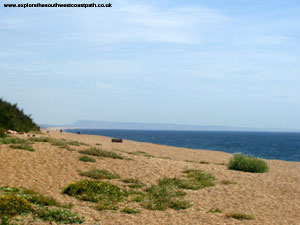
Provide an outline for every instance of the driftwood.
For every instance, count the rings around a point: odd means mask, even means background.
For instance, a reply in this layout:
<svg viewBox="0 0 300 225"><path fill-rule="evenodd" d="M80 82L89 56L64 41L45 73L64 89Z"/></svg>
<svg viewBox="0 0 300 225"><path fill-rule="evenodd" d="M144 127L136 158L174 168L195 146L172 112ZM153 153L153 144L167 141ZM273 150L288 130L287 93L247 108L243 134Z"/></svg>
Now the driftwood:
<svg viewBox="0 0 300 225"><path fill-rule="evenodd" d="M121 143L124 141L120 138L114 138L113 137L112 142Z"/></svg>

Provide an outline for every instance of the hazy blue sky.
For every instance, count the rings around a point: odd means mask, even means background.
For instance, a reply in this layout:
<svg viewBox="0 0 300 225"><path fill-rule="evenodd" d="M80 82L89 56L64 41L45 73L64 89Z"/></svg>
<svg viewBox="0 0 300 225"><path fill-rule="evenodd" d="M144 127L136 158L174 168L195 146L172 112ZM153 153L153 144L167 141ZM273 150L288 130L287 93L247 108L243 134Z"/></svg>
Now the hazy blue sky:
<svg viewBox="0 0 300 225"><path fill-rule="evenodd" d="M49 8L15 9L0 7L0 97L19 105L39 123L64 124L81 119L132 122L176 123L183 124L243 126L261 128L277 128L300 129L300 0L205 0L116 1L112 0L113 8ZM27 2L22 0L2 0L0 4ZM95 3L108 3L109 1L94 0ZM54 2L51 0L36 0L36 2ZM84 0L71 0L67 2L77 3Z"/></svg>

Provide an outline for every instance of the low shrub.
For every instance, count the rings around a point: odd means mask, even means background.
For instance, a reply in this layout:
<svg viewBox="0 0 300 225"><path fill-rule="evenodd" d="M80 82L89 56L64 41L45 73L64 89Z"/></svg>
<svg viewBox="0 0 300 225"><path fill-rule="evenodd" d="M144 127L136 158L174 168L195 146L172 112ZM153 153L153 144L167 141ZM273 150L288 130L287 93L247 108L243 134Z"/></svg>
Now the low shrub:
<svg viewBox="0 0 300 225"><path fill-rule="evenodd" d="M78 159L81 161L86 162L96 162L96 160L90 157L86 156L82 156Z"/></svg>
<svg viewBox="0 0 300 225"><path fill-rule="evenodd" d="M85 150L80 151L80 153L94 156L101 157L105 157L117 159L124 159L124 157L120 154L113 152L104 150L97 148L92 147L92 148Z"/></svg>
<svg viewBox="0 0 300 225"><path fill-rule="evenodd" d="M233 218L239 220L252 220L255 218L251 215L245 214L244 213L230 212L231 213L227 213L226 216L226 217Z"/></svg>
<svg viewBox="0 0 300 225"><path fill-rule="evenodd" d="M88 171L83 172L85 171L80 172L80 175L83 176L89 177L95 179L113 179L120 178L120 176L118 174L109 172L110 171L104 170L93 169Z"/></svg>
<svg viewBox="0 0 300 225"><path fill-rule="evenodd" d="M84 180L72 183L65 188L64 187L63 193L77 198L77 199L85 201L97 202L101 202L105 203L110 202L119 202L123 200L123 198L126 194L126 192L115 185L109 183L97 181Z"/></svg>
<svg viewBox="0 0 300 225"><path fill-rule="evenodd" d="M171 208L177 210L181 209L185 209L191 206L192 205L188 202L180 199L185 195L185 192L179 191L178 190L175 186L163 184L159 184L157 185L153 185L147 189L146 190L147 196L146 194L145 199L142 205L144 208L151 210L166 210L167 208Z"/></svg>
<svg viewBox="0 0 300 225"><path fill-rule="evenodd" d="M80 224L86 221L82 217L75 213L73 213L69 210L64 210L56 208L52 209L46 208L42 208L44 209L39 209L35 211L35 215L45 221L54 221L58 223L69 224L74 224L72 223Z"/></svg>
<svg viewBox="0 0 300 225"><path fill-rule="evenodd" d="M13 216L22 214L34 211L34 208L32 204L25 199L15 194L9 194L11 195L1 196L0 199L0 217L7 216Z"/></svg>
<svg viewBox="0 0 300 225"><path fill-rule="evenodd" d="M73 206L70 204L62 204L58 202L53 198L44 196L32 190L23 188L4 187L0 187L0 220L3 222L0 224L11 224L10 221L12 217L17 215L22 216L28 213L33 213L34 217L49 221L55 221L59 223L68 223L66 224L75 223L81 223L83 219L75 214L72 214L70 210L63 210L59 208L70 208ZM46 207L51 206L51 211Z"/></svg>
<svg viewBox="0 0 300 225"><path fill-rule="evenodd" d="M259 173L263 173L268 171L268 167L266 162L263 160L254 157L250 157L240 153L236 154L230 159L228 166L229 169L233 170L237 170L246 172Z"/></svg>

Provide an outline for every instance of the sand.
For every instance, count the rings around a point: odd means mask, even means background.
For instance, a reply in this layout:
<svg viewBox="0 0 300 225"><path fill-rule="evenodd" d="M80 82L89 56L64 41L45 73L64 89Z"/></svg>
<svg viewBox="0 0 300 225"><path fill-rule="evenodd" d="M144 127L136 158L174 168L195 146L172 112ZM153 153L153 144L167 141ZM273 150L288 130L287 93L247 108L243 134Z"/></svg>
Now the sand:
<svg viewBox="0 0 300 225"><path fill-rule="evenodd" d="M96 164L79 161L79 150L87 146L73 147L76 151L70 151L52 146L48 143L34 143L35 152L31 152L14 149L10 149L7 145L0 145L0 186L24 187L36 190L46 195L51 196L64 203L72 202L75 206L72 210L85 217L85 224L158 224L162 225L181 224L278 224L294 225L300 224L300 162L291 162L276 160L266 160L270 169L268 173L258 174L228 170L226 166L221 164L226 163L232 155L227 153L205 150L196 150L130 141L125 139L123 143L112 143L110 138L100 136L69 134L51 130L48 134L44 130L42 136L80 141L94 146L98 143L102 144L101 148L118 152L134 160L125 160L106 158L97 158ZM119 205L121 209L127 205L141 210L141 214L125 214L119 211L97 211L93 206L94 204L77 200L62 193L62 189L69 184L84 179L77 172L81 170L94 169L105 169L118 174L123 178L137 178L148 185L155 184L159 178L167 177L182 176L182 171L187 168L200 169L211 174L217 178L216 186L197 190L186 190L187 194L184 198L192 203L192 207L185 210L176 210L170 209L163 211L153 211L142 208L138 203L128 203L124 202ZM255 220L241 221L224 216L229 212L239 212L253 215ZM149 158L139 155L131 155L126 152L143 151L156 157ZM24 220L24 224L51 224L45 222L35 221L29 217ZM223 213L213 213L207 212L212 208L220 208ZM226 180L234 183L226 185L220 182ZM115 180L111 182L122 185L122 182ZM201 164L200 161L206 161L210 164Z"/></svg>

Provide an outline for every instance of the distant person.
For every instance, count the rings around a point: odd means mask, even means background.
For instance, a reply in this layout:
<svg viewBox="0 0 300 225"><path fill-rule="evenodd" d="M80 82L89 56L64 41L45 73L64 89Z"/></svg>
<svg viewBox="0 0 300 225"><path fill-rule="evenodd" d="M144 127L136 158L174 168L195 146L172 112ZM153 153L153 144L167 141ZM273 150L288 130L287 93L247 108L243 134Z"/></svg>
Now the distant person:
<svg viewBox="0 0 300 225"><path fill-rule="evenodd" d="M80 130L79 131L78 129L77 134L80 134Z"/></svg>
<svg viewBox="0 0 300 225"><path fill-rule="evenodd" d="M60 133L62 133L62 129L60 129Z"/></svg>

